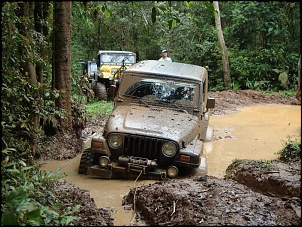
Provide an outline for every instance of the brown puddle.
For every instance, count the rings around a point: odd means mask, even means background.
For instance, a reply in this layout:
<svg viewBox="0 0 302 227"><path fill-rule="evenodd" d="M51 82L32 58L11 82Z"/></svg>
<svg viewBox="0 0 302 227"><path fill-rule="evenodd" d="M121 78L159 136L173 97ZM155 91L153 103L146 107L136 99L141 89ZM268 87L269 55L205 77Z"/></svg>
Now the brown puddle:
<svg viewBox="0 0 302 227"><path fill-rule="evenodd" d="M281 149L288 136L299 139L301 138L301 106L285 105L262 105L242 108L238 112L222 116L211 116L209 135L207 135L208 139L213 139L213 141L206 142L204 151L207 157L208 171L208 175L223 178L226 168L235 158L244 159L271 160L277 157L276 152ZM131 187L140 186L156 182L152 180L110 180L94 178L90 176L78 174L78 168L81 155L71 160L57 161L44 161L45 164L43 168L48 171L55 171L59 168L68 175L64 179L75 184L81 188L89 190L97 206L111 208L114 212L112 216L115 226L130 225L133 220L133 212L130 210L125 210L122 204L123 196L127 195Z"/></svg>
<svg viewBox="0 0 302 227"><path fill-rule="evenodd" d="M51 171L55 172L57 168L60 168L62 173L67 173L67 175L64 179L76 185L80 188L89 190L91 196L95 202L98 207L108 207L109 210L113 210L112 215L114 226L120 226L125 225L129 226L133 218L133 214L132 210L126 210L122 205L123 196L127 195L131 187L146 185L156 182L152 180L122 180L110 179L112 180L95 178L87 175L78 174L78 168L81 156L81 154L70 160L56 161L44 161L45 165L43 167L44 170Z"/></svg>
<svg viewBox="0 0 302 227"><path fill-rule="evenodd" d="M207 158L208 170L208 175L217 176L215 177L223 178L226 169L233 159L238 158L238 159L271 160L276 158L279 156L275 153L283 148L284 142L288 142L288 136L292 139L301 139L301 106L269 104L270 105L265 105L241 108L239 112L233 113L226 116L211 116L210 125L213 131L213 142L206 142L204 150Z"/></svg>

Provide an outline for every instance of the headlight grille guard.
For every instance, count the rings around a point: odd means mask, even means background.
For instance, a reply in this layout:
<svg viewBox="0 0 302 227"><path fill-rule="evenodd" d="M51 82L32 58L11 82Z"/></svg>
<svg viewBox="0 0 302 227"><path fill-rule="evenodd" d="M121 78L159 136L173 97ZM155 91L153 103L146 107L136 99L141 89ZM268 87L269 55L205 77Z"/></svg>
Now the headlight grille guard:
<svg viewBox="0 0 302 227"><path fill-rule="evenodd" d="M129 134L118 134L122 137L123 143L122 141L123 145L122 144L123 150L118 154L124 156L129 156L145 158L151 160L157 160L159 164L160 163L169 160L173 160L179 153L179 144L174 141L160 138L152 137L148 137L139 135ZM171 142L175 144L177 149L177 150L176 154L172 157L165 157L162 153L162 147L165 142ZM110 147L111 153L112 153L116 152L111 148Z"/></svg>

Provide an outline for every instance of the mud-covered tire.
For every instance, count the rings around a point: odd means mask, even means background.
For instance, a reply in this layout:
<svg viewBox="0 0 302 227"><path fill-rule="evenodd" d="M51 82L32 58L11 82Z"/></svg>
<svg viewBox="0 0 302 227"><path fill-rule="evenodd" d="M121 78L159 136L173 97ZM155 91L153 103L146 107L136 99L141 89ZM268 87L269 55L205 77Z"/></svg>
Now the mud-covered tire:
<svg viewBox="0 0 302 227"><path fill-rule="evenodd" d="M96 154L94 153L89 149L85 149L82 154L79 166L79 170L78 173L81 174L87 174L87 170L89 166L90 167L97 164L98 159Z"/></svg>
<svg viewBox="0 0 302 227"><path fill-rule="evenodd" d="M91 83L90 87L91 85L90 89L91 88L93 91L97 83L95 80L92 80Z"/></svg>
<svg viewBox="0 0 302 227"><path fill-rule="evenodd" d="M95 96L97 99L97 100L101 101L99 100L103 100L107 101L107 95L106 86L104 84L100 83L96 83L96 85L94 87Z"/></svg>

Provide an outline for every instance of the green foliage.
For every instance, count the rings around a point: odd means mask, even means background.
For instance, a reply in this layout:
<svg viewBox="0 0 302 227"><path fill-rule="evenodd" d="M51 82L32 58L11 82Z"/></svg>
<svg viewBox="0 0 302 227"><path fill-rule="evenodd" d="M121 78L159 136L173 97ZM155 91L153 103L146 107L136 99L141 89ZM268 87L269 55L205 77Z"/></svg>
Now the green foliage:
<svg viewBox="0 0 302 227"><path fill-rule="evenodd" d="M240 90L240 84L236 82L232 82L231 86L233 90Z"/></svg>
<svg viewBox="0 0 302 227"><path fill-rule="evenodd" d="M42 119L44 123L51 122L55 124L55 120L65 116L63 112L55 107L54 99L59 97L60 93L52 90L50 85L51 71L46 67L51 65L43 61L39 54L41 46L47 47L43 36L28 27L29 36L25 36L18 30L18 26L23 27L27 26L27 21L23 18L19 18L15 15L19 8L19 4L25 4L14 2L5 2L2 7L2 87L1 106L2 118L1 122L2 132L2 155L1 172L2 180L1 189L2 201L1 210L2 214L1 221L1 225L32 225L36 226L45 225L70 225L72 220L76 220L79 218L73 216L74 210L65 210L50 189L54 181L60 178L61 176L40 171L39 167L35 164L32 149L35 142L45 135L43 129L43 125L39 125L39 119ZM44 66L44 74L43 83L35 82L24 72L29 62L34 66L39 65Z"/></svg>
<svg viewBox="0 0 302 227"><path fill-rule="evenodd" d="M36 82L23 72L29 63L35 66L36 64L43 65L45 70L43 81L48 81L51 70L46 69L49 64L42 60L39 53L41 48L47 48L46 38L32 29L25 38L22 32L18 30L18 26L26 26L27 21L23 18L19 18L17 14L19 7L18 3L14 2L7 2L3 5L2 18L2 32L2 86L2 91L1 104L2 118L1 127L2 125L3 139L7 142L6 147L17 147L20 141L27 140L33 142L39 137L43 135L42 127L39 127L39 119L43 119L44 122L51 121L60 117L64 117L63 112L55 108L54 100L60 94L51 90L50 84L46 82L42 83Z"/></svg>
<svg viewBox="0 0 302 227"><path fill-rule="evenodd" d="M296 91L276 91L278 92L272 91L266 91L262 93L266 96L272 96L278 94L276 95L280 95L280 96L285 98L292 97L295 95Z"/></svg>
<svg viewBox="0 0 302 227"><path fill-rule="evenodd" d="M138 61L146 59L159 59L161 49L168 49L170 57L175 61L200 65L209 67L209 76L210 90L223 90L223 78L221 54L213 21L213 7L211 2L134 2L130 3L119 2L96 2L87 4L84 10L82 3L75 3L73 9L73 23L77 26L84 24L83 19L87 20L85 26L92 25L83 29L75 29L73 41L73 57L78 62L81 57L86 55L85 61L96 57L98 49L127 50L137 52ZM300 46L300 22L299 18L300 10L298 3L276 2L269 4L253 2L219 2L226 46L229 53L230 69L233 85L232 89L252 89L264 91L293 90L297 89L297 65ZM99 37L96 32L101 25L102 32ZM283 71L278 74L272 69ZM287 74L287 81L285 74L278 76L283 72ZM106 16L105 10L111 13ZM76 68L76 61L73 67ZM102 46L97 46L100 42Z"/></svg>
<svg viewBox="0 0 302 227"><path fill-rule="evenodd" d="M284 56L274 54L277 52L273 51L263 50L259 52L253 51L242 50L238 56L237 53L239 52L234 51L230 51L229 58L230 56L230 65L231 73L233 81L241 85L241 89L251 89L264 91L268 91L289 90L290 88L295 89L296 78L293 76L297 70L297 66L292 62L291 69L284 61ZM275 65L278 65L278 69L274 68ZM298 60L298 54L297 57Z"/></svg>
<svg viewBox="0 0 302 227"><path fill-rule="evenodd" d="M4 73L2 76L2 97L1 101L2 105L2 131L4 140L11 141L11 138L19 139L27 139L33 141L37 137L42 136L44 133L42 129L43 125L36 129L35 121L35 117L39 116L40 119L43 119L44 123L51 122L55 125L56 119L64 117L64 113L56 107L54 101L55 97L58 97L59 93L50 90L49 84L32 83L22 76L17 74L13 78ZM15 144L10 144L7 146L13 147L18 146ZM37 94L43 94L44 96L37 96ZM4 66L4 72L6 69Z"/></svg>
<svg viewBox="0 0 302 227"><path fill-rule="evenodd" d="M21 153L17 150L13 148L7 148L2 150L1 176L2 176L1 193L2 201L1 210L2 214L1 221L1 226L6 225L29 225L33 226L50 225L71 225L73 220L79 220L79 217L73 215L80 207L79 205L73 208L63 208L57 200L55 194L49 189L53 187L53 182L61 178L58 171L56 175L50 172L41 171L37 164L32 164L33 160L31 154L25 152ZM28 163L32 163L29 166Z"/></svg>
<svg viewBox="0 0 302 227"><path fill-rule="evenodd" d="M281 83L282 86L287 87L288 83L288 75L287 73L288 69L287 71L283 71L278 69L273 69L274 72L279 73L278 79Z"/></svg>
<svg viewBox="0 0 302 227"><path fill-rule="evenodd" d="M245 166L251 165L255 166L258 170L277 170L278 168L274 165L272 161L266 160L259 160L241 159L236 159L232 160L232 166L236 168L241 168Z"/></svg>
<svg viewBox="0 0 302 227"><path fill-rule="evenodd" d="M301 159L301 140L295 139L293 139L290 137L289 136L287 141L283 141L283 148L279 151L277 153L279 156L279 160L283 161L284 162L288 162L297 161Z"/></svg>
<svg viewBox="0 0 302 227"><path fill-rule="evenodd" d="M210 84L209 85L209 90L213 92L217 91L221 91L225 90L224 87L224 83L222 78L220 78L216 80L216 84L215 86Z"/></svg>
<svg viewBox="0 0 302 227"><path fill-rule="evenodd" d="M112 112L114 105L115 104L111 101L94 101L96 102L91 102L86 104L86 115L88 119L93 120L100 119L100 118L109 116Z"/></svg>

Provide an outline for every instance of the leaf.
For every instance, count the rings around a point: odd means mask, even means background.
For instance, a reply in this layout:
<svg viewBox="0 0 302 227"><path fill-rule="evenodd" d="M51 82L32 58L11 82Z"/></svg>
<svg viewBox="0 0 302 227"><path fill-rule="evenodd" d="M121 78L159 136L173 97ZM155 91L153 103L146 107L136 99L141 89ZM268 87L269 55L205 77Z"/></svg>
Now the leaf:
<svg viewBox="0 0 302 227"><path fill-rule="evenodd" d="M110 11L106 8L104 14L106 18L109 18L111 15Z"/></svg>
<svg viewBox="0 0 302 227"><path fill-rule="evenodd" d="M5 170L10 173L18 174L21 172L19 170L15 169L7 169L9 170Z"/></svg>
<svg viewBox="0 0 302 227"><path fill-rule="evenodd" d="M26 197L27 199L27 195L26 191L25 191L21 188L19 188L19 189L15 191L11 191L6 199L6 205L10 206L15 207L21 203Z"/></svg>
<svg viewBox="0 0 302 227"><path fill-rule="evenodd" d="M16 210L17 211L26 211L31 212L37 209L37 208L34 203L26 201L22 201L18 206Z"/></svg>
<svg viewBox="0 0 302 227"><path fill-rule="evenodd" d="M79 204L75 206L72 210L73 214L74 213L80 209L81 207L81 205Z"/></svg>
<svg viewBox="0 0 302 227"><path fill-rule="evenodd" d="M274 72L279 73L280 73L280 70L277 69L273 69Z"/></svg>
<svg viewBox="0 0 302 227"><path fill-rule="evenodd" d="M72 221L76 220L76 221L81 219L81 217L75 216L68 216L67 215L66 220L65 219L63 224L67 225L71 223Z"/></svg>
<svg viewBox="0 0 302 227"><path fill-rule="evenodd" d="M177 24L177 22L174 18L172 21L172 26L176 26Z"/></svg>
<svg viewBox="0 0 302 227"><path fill-rule="evenodd" d="M33 210L27 214L27 218L29 223L33 226L39 226L40 224L40 219L41 221L40 215L41 211L38 207L38 209Z"/></svg>
<svg viewBox="0 0 302 227"><path fill-rule="evenodd" d="M2 150L2 153L8 154L9 153L14 152L17 150L13 148L4 148L6 149ZM13 118L9 119L12 120L12 119Z"/></svg>
<svg viewBox="0 0 302 227"><path fill-rule="evenodd" d="M1 221L1 226L14 225L14 226L18 225L19 227L19 222L18 224L16 214L14 210L11 210L7 211L2 214Z"/></svg>
<svg viewBox="0 0 302 227"><path fill-rule="evenodd" d="M288 74L285 72L284 72L280 74L278 78L279 80L279 82L280 80L282 84L285 84L287 82L288 78Z"/></svg>
<svg viewBox="0 0 302 227"><path fill-rule="evenodd" d="M35 167L31 166L28 166L30 167L25 167L20 170L25 171L30 169L33 169Z"/></svg>
<svg viewBox="0 0 302 227"><path fill-rule="evenodd" d="M26 167L27 166L25 162L23 160L19 160L19 162L22 166Z"/></svg>

